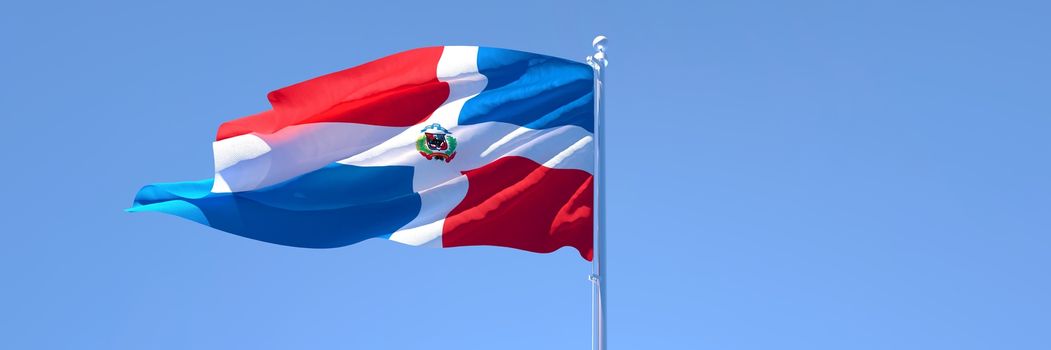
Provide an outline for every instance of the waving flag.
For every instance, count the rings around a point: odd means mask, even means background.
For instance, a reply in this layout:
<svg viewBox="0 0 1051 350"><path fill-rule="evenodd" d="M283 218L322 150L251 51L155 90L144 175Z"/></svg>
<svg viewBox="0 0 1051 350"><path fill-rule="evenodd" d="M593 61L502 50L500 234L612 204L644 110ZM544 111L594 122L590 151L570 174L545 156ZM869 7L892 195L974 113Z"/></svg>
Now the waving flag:
<svg viewBox="0 0 1051 350"><path fill-rule="evenodd" d="M274 91L267 95L273 109L221 124L214 145L215 177L209 180L147 185L137 193L131 212L156 211L172 214L241 236L282 245L317 248L346 246L370 238L384 238L411 245L444 247L494 245L547 253L569 245L588 261L592 259L594 145L593 140L593 71L589 65L547 56L511 50L462 46L414 49Z"/></svg>

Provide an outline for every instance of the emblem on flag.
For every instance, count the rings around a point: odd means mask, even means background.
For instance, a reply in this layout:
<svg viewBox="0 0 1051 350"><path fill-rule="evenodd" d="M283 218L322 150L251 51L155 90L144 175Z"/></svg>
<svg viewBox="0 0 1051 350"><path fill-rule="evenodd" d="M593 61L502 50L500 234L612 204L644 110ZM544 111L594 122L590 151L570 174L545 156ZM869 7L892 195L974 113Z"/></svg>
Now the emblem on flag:
<svg viewBox="0 0 1051 350"><path fill-rule="evenodd" d="M443 160L447 163L451 162L456 154L457 140L453 137L449 131L437 123L432 123L421 130L421 134L417 140L416 147L420 154L428 160Z"/></svg>

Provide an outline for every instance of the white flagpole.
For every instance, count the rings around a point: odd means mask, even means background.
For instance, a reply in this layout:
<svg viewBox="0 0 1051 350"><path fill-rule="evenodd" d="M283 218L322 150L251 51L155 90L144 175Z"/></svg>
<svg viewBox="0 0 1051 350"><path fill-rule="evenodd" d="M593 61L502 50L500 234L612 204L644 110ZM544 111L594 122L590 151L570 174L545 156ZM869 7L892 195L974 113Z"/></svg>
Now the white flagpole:
<svg viewBox="0 0 1051 350"><path fill-rule="evenodd" d="M594 102L595 170L595 187L594 243L593 272L590 278L593 283L595 300L593 320L593 347L598 350L607 350L606 315L606 242L605 199L605 170L604 77L605 70L608 64L605 52L607 37L600 35L593 39L593 46L596 51L593 55L587 57L587 62L594 70Z"/></svg>

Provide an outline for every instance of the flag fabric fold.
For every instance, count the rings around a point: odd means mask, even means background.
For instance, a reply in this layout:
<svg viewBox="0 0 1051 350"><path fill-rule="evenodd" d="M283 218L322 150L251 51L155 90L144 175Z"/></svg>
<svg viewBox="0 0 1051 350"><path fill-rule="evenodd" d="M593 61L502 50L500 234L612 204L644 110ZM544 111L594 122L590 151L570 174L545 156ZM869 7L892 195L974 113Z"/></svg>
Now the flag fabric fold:
<svg viewBox="0 0 1051 350"><path fill-rule="evenodd" d="M156 211L175 215L248 238L296 247L327 248L343 246L371 238L384 238L411 245L444 247L494 245L545 253L572 246L588 261L592 258L592 229L594 148L593 135L593 71L588 65L543 55L503 49L465 46L446 46L410 50L271 92L268 96L272 109L222 124L213 143L215 174L211 180L147 185L139 191L129 212Z"/></svg>

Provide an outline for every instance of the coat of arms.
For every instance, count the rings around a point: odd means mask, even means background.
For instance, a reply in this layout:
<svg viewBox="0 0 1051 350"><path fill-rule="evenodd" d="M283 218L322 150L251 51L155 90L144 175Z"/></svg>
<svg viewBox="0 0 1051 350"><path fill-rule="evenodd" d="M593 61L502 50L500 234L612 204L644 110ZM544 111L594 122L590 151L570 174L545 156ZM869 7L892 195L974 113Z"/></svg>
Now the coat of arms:
<svg viewBox="0 0 1051 350"><path fill-rule="evenodd" d="M416 147L420 154L428 160L443 160L447 163L451 161L456 155L457 140L453 137L449 131L437 123L433 123L421 130L422 133L417 140Z"/></svg>

